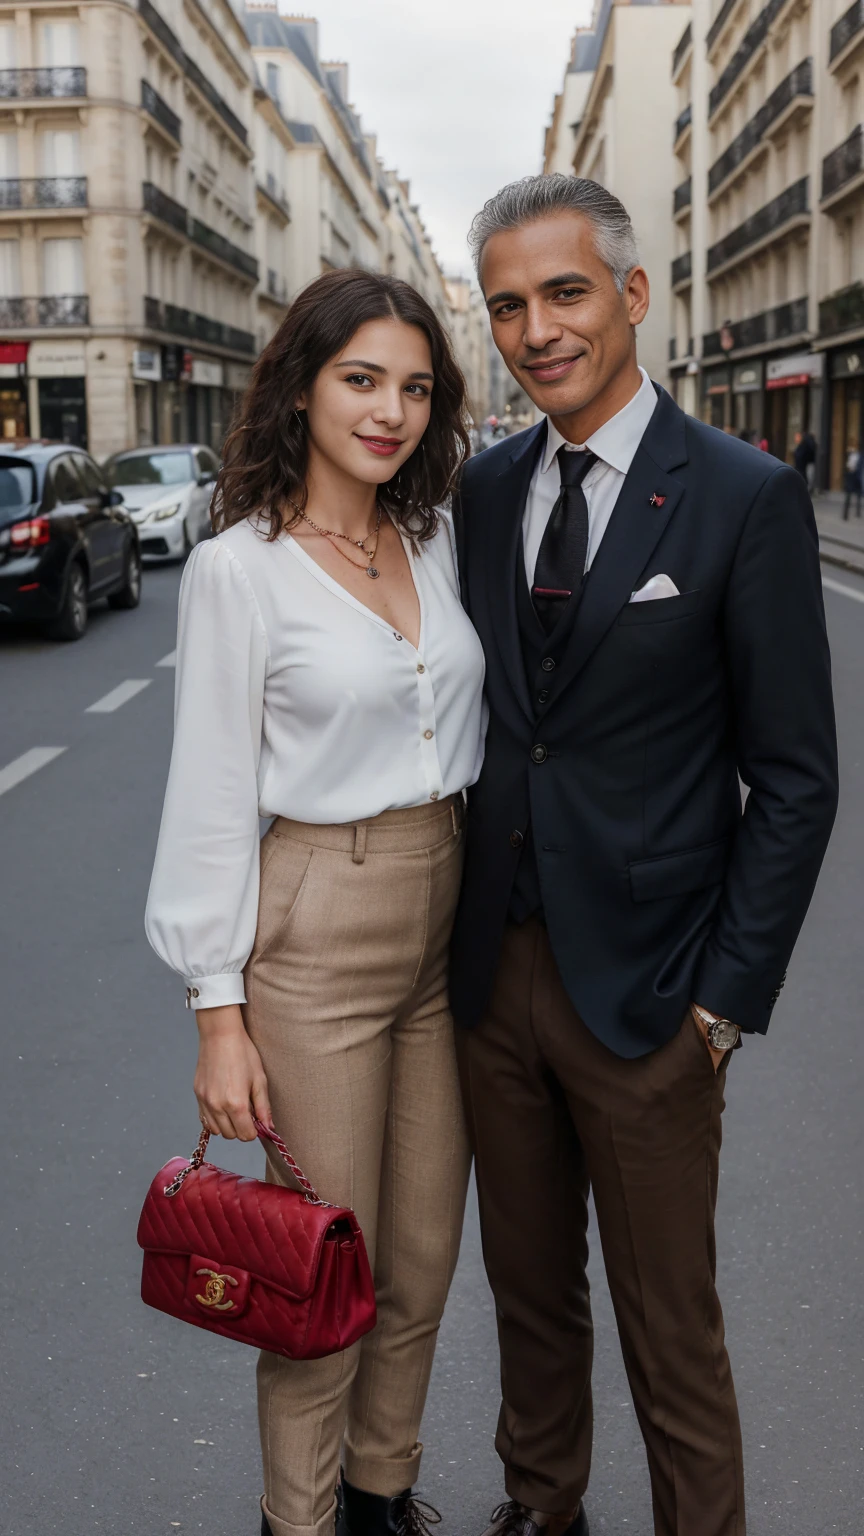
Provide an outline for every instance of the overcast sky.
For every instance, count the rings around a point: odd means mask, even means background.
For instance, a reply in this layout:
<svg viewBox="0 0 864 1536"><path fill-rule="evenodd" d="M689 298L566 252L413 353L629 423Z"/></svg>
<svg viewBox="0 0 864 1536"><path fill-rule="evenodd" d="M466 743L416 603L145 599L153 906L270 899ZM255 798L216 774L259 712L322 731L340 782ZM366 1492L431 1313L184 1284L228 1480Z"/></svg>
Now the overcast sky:
<svg viewBox="0 0 864 1536"><path fill-rule="evenodd" d="M449 273L471 271L465 238L470 220L483 201L509 180L542 170L542 143L555 92L560 88L573 30L590 22L592 0L309 0L307 13L319 17L322 59L348 61L350 96L368 131L377 133L381 157L408 179L442 264ZM279 0L283 14L300 14L302 0Z"/></svg>

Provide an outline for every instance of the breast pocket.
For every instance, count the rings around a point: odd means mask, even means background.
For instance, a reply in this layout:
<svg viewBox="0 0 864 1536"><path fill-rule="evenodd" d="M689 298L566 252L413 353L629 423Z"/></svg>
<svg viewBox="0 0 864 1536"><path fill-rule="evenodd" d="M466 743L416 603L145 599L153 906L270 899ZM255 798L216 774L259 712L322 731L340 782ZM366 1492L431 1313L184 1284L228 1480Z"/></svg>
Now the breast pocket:
<svg viewBox="0 0 864 1536"><path fill-rule="evenodd" d="M701 607L702 593L698 589L666 598L650 599L636 602L631 601L623 609L618 620L618 625L658 624L692 616Z"/></svg>

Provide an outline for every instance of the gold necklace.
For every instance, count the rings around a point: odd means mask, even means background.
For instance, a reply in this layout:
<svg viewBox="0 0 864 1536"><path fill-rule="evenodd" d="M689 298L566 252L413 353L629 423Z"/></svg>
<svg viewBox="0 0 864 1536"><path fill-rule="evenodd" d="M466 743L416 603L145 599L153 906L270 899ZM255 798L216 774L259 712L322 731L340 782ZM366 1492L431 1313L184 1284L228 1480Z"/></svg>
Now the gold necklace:
<svg viewBox="0 0 864 1536"><path fill-rule="evenodd" d="M286 498L299 517L307 523L315 532L329 540L333 548L356 569L364 569L367 576L371 579L378 579L381 573L374 564L380 537L380 531L384 508L378 503L375 529L373 534L367 535L359 541L339 532L325 529L316 524L290 498ZM361 549L369 563L364 567L359 567L356 562L341 549L338 544L333 543L333 539L341 539ZM371 551L366 549L366 538L374 541Z"/></svg>

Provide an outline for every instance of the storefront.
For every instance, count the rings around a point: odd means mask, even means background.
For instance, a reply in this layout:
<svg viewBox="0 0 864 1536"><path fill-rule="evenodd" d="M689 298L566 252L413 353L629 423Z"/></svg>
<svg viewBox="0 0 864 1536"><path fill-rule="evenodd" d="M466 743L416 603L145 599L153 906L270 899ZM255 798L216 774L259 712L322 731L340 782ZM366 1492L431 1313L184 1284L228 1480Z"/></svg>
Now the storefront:
<svg viewBox="0 0 864 1536"><path fill-rule="evenodd" d="M0 342L0 437L7 442L16 438L22 438L28 435L28 417L26 369L28 342Z"/></svg>
<svg viewBox="0 0 864 1536"><path fill-rule="evenodd" d="M833 352L829 357L830 391L830 448L829 485L832 490L842 490L845 465L849 451L864 449L864 342L858 345Z"/></svg>
<svg viewBox="0 0 864 1536"><path fill-rule="evenodd" d="M702 376L702 417L705 422L721 430L731 429L732 423L731 403L732 399L732 368L728 364L704 369Z"/></svg>
<svg viewBox="0 0 864 1536"><path fill-rule="evenodd" d="M32 381L30 391L31 427L32 435L87 448L86 367L84 341L68 340L46 341L38 340L30 344L27 362L28 378ZM38 412L38 423L33 419Z"/></svg>
<svg viewBox="0 0 864 1536"><path fill-rule="evenodd" d="M216 451L220 452L223 436L223 407L224 365L218 360L193 356L188 401L189 439L209 445Z"/></svg>
<svg viewBox="0 0 864 1536"><path fill-rule="evenodd" d="M142 347L134 349L132 361L132 375L134 383L136 446L147 447L158 443L158 385L162 376L161 349L157 347Z"/></svg>
<svg viewBox="0 0 864 1536"><path fill-rule="evenodd" d="M764 385L764 365L762 361L751 360L734 366L732 372L732 397L733 409L732 424L737 434L755 435L761 439L764 429L763 389Z"/></svg>
<svg viewBox="0 0 864 1536"><path fill-rule="evenodd" d="M766 412L765 428L770 451L779 459L792 463L796 433L810 431L818 438L821 422L822 384L824 373L824 355L807 351L769 360L765 368Z"/></svg>

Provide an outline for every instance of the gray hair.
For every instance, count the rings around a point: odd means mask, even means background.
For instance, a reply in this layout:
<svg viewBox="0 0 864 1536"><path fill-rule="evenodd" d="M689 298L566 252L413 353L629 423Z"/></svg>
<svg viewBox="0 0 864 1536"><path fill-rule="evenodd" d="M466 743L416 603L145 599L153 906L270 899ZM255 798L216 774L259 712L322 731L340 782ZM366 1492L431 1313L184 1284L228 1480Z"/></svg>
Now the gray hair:
<svg viewBox="0 0 864 1536"><path fill-rule="evenodd" d="M488 200L472 222L468 238L478 275L486 243L494 234L513 229L562 212L581 213L594 224L598 256L610 268L617 290L622 293L628 273L639 263L639 252L630 218L622 203L602 185L592 180L555 173L548 175L528 176L509 184Z"/></svg>

